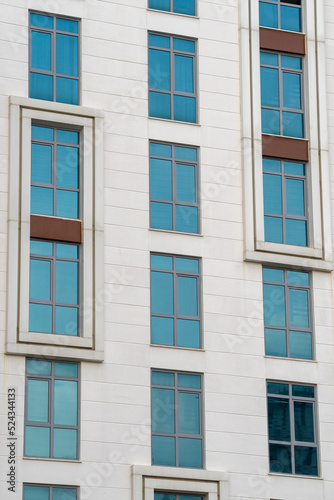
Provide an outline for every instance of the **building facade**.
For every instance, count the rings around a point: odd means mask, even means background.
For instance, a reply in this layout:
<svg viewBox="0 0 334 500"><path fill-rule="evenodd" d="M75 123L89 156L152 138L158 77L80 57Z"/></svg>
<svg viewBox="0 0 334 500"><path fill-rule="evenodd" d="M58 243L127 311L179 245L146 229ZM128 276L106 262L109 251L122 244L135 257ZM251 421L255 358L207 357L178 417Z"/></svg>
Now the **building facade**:
<svg viewBox="0 0 334 500"><path fill-rule="evenodd" d="M37 500L263 500L329 500L334 498L334 327L332 229L334 167L334 4L329 0L0 0L0 351L1 396L0 495L2 499Z"/></svg>

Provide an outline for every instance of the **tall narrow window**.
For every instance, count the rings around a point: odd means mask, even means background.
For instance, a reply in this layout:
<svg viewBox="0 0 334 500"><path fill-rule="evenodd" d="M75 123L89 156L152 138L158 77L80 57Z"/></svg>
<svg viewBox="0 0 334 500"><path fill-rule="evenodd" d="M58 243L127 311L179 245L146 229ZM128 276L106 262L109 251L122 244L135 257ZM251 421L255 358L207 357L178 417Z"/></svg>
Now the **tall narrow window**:
<svg viewBox="0 0 334 500"><path fill-rule="evenodd" d="M30 15L30 97L45 100L73 104L79 104L79 21L72 19L31 12Z"/></svg>
<svg viewBox="0 0 334 500"><path fill-rule="evenodd" d="M302 24L301 21L301 0L261 0L259 3L259 22L260 26L285 30L289 31L300 32Z"/></svg>
<svg viewBox="0 0 334 500"><path fill-rule="evenodd" d="M159 10L194 16L195 14L196 0L149 0L149 8Z"/></svg>
<svg viewBox="0 0 334 500"><path fill-rule="evenodd" d="M149 36L149 116L187 122L196 122L196 93L195 70L195 40L150 33Z"/></svg>

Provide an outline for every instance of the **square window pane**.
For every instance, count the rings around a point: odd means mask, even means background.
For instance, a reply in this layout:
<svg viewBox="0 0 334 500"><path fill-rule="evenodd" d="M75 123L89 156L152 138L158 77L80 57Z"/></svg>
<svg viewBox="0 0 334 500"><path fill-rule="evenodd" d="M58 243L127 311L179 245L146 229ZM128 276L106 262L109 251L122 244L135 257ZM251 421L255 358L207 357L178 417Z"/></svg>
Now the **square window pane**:
<svg viewBox="0 0 334 500"><path fill-rule="evenodd" d="M78 245L68 244L63 244L57 243L56 246L56 256L62 258L74 259L78 259Z"/></svg>
<svg viewBox="0 0 334 500"><path fill-rule="evenodd" d="M53 18L49 16L42 15L40 14L30 13L30 22L31 26L33 26L48 29L53 29Z"/></svg>
<svg viewBox="0 0 334 500"><path fill-rule="evenodd" d="M30 240L30 253L33 255L53 256L53 243L44 241L36 240Z"/></svg>
<svg viewBox="0 0 334 500"><path fill-rule="evenodd" d="M174 95L174 120L195 123L196 121L196 101L194 97L189 97Z"/></svg>
<svg viewBox="0 0 334 500"><path fill-rule="evenodd" d="M180 146L175 146L174 151L176 160L184 160L196 162L197 160L197 150L196 148L192 148Z"/></svg>
<svg viewBox="0 0 334 500"><path fill-rule="evenodd" d="M287 349L286 332L285 330L273 329L265 328L265 354L271 356L276 356L287 357Z"/></svg>
<svg viewBox="0 0 334 500"><path fill-rule="evenodd" d="M45 427L26 426L25 431L25 456L40 457L50 457L50 429Z"/></svg>
<svg viewBox="0 0 334 500"><path fill-rule="evenodd" d="M172 205L167 203L151 202L150 206L151 208L151 227L156 228L168 230L173 230L173 222Z"/></svg>
<svg viewBox="0 0 334 500"><path fill-rule="evenodd" d="M293 137L300 138L304 138L303 123L303 115L300 113L283 112L283 135Z"/></svg>
<svg viewBox="0 0 334 500"><path fill-rule="evenodd" d="M170 0L149 0L149 8L153 9L166 11L170 11Z"/></svg>
<svg viewBox="0 0 334 500"><path fill-rule="evenodd" d="M29 303L29 332L48 333L52 333L52 305L48 305Z"/></svg>
<svg viewBox="0 0 334 500"><path fill-rule="evenodd" d="M175 437L157 436L152 436L152 464L156 465L175 466Z"/></svg>
<svg viewBox="0 0 334 500"><path fill-rule="evenodd" d="M173 3L173 11L176 13L195 16L195 0L174 0Z"/></svg>
<svg viewBox="0 0 334 500"><path fill-rule="evenodd" d="M75 219L78 218L79 202L79 192L57 189L57 201L56 214L58 217L71 218Z"/></svg>
<svg viewBox="0 0 334 500"><path fill-rule="evenodd" d="M179 466L181 467L198 468L202 468L202 441L199 439L179 438L178 442L179 446Z"/></svg>
<svg viewBox="0 0 334 500"><path fill-rule="evenodd" d="M151 321L152 335L152 344L169 345L174 345L174 319L172 318L157 317L153 316Z"/></svg>
<svg viewBox="0 0 334 500"><path fill-rule="evenodd" d="M263 158L262 162L263 166L263 171L275 172L280 173L281 171L281 161L279 160L275 160L267 158Z"/></svg>
<svg viewBox="0 0 334 500"><path fill-rule="evenodd" d="M264 223L265 241L270 242L279 243L283 243L283 219L279 217L264 216Z"/></svg>
<svg viewBox="0 0 334 500"><path fill-rule="evenodd" d="M278 383L272 382L268 382L267 385L267 390L268 394L289 395L289 385L287 384Z"/></svg>
<svg viewBox="0 0 334 500"><path fill-rule="evenodd" d="M317 447L295 446L295 472L296 474L313 476L317 476L318 474L317 451Z"/></svg>
<svg viewBox="0 0 334 500"><path fill-rule="evenodd" d="M49 487L36 486L32 486L24 485L23 488L23 500L49 500Z"/></svg>
<svg viewBox="0 0 334 500"><path fill-rule="evenodd" d="M199 271L199 261L196 259L178 257L176 259L176 269L178 272L191 273L198 273Z"/></svg>
<svg viewBox="0 0 334 500"><path fill-rule="evenodd" d="M56 77L56 101L64 103L77 105L79 98L79 89L78 80L74 79L67 78L61 77Z"/></svg>
<svg viewBox="0 0 334 500"><path fill-rule="evenodd" d="M289 6L281 5L280 10L281 8L281 29L290 31L299 32L301 31L301 9Z"/></svg>
<svg viewBox="0 0 334 500"><path fill-rule="evenodd" d="M278 28L278 15L277 11L278 7L274 4L270 4L263 2L259 1L259 25L265 27L274 28Z"/></svg>
<svg viewBox="0 0 334 500"><path fill-rule="evenodd" d="M150 145L150 155L153 156L159 156L167 158L171 158L172 153L172 149L171 145L151 142Z"/></svg>
<svg viewBox="0 0 334 500"><path fill-rule="evenodd" d="M290 219L286 219L286 243L288 244L300 246L307 246L307 223L306 221Z"/></svg>
<svg viewBox="0 0 334 500"><path fill-rule="evenodd" d="M53 101L53 76L35 73L31 72L30 75L30 97L44 100Z"/></svg>
<svg viewBox="0 0 334 500"><path fill-rule="evenodd" d="M31 186L31 214L47 215L51 215L50 216L54 215L53 210L53 189Z"/></svg>
<svg viewBox="0 0 334 500"><path fill-rule="evenodd" d="M279 473L284 473L291 474L292 470L291 457L291 446L286 445L274 444L269 444L270 456L270 472Z"/></svg>
<svg viewBox="0 0 334 500"><path fill-rule="evenodd" d="M151 46L169 49L170 47L170 39L168 36L164 36L152 34L149 34L149 45Z"/></svg>
<svg viewBox="0 0 334 500"><path fill-rule="evenodd" d="M153 254L151 256L151 267L156 269L167 270L173 270L173 257L161 255L157 255Z"/></svg>
<svg viewBox="0 0 334 500"><path fill-rule="evenodd" d="M288 269L287 274L287 282L290 284L302 285L307 286L309 285L309 273L305 272L293 271L289 271Z"/></svg>
<svg viewBox="0 0 334 500"><path fill-rule="evenodd" d="M263 268L263 280L266 281L280 283L284 283L284 271L279 269L277 269Z"/></svg>
<svg viewBox="0 0 334 500"><path fill-rule="evenodd" d="M198 233L198 207L191 207L184 205L175 205L175 231L194 233Z"/></svg>
<svg viewBox="0 0 334 500"><path fill-rule="evenodd" d="M76 378L78 375L78 365L75 363L62 363L56 362L54 363L55 369L55 376L65 377L70 378Z"/></svg>
<svg viewBox="0 0 334 500"><path fill-rule="evenodd" d="M57 129L57 142L60 143L64 143L68 144L79 145L79 132L71 131L69 130Z"/></svg>
<svg viewBox="0 0 334 500"><path fill-rule="evenodd" d="M53 454L54 458L69 459L77 459L77 430L71 429L62 429L54 428L54 439Z"/></svg>
<svg viewBox="0 0 334 500"><path fill-rule="evenodd" d="M55 310L56 312L56 319L55 332L56 334L78 336L78 308L60 306L56 306Z"/></svg>
<svg viewBox="0 0 334 500"><path fill-rule="evenodd" d="M149 94L149 116L154 117L167 119L171 119L171 100L170 94L168 94L150 91Z"/></svg>
<svg viewBox="0 0 334 500"><path fill-rule="evenodd" d="M266 109L262 108L261 112L262 132L262 133L266 133L275 135L279 135L280 134L279 111L272 110L270 109ZM283 134L286 135L288 134Z"/></svg>
<svg viewBox="0 0 334 500"><path fill-rule="evenodd" d="M199 321L182 319L177 319L177 345L181 347L187 347L200 348L200 325Z"/></svg>
<svg viewBox="0 0 334 500"><path fill-rule="evenodd" d="M53 487L53 495L52 500L77 500L77 490L72 488L59 488Z"/></svg>
<svg viewBox="0 0 334 500"><path fill-rule="evenodd" d="M311 332L291 331L289 332L290 344L290 357L302 359L312 359L312 345Z"/></svg>
<svg viewBox="0 0 334 500"><path fill-rule="evenodd" d="M52 128L37 126L32 126L31 129L31 138L34 139L40 140L53 141L54 133L54 129Z"/></svg>

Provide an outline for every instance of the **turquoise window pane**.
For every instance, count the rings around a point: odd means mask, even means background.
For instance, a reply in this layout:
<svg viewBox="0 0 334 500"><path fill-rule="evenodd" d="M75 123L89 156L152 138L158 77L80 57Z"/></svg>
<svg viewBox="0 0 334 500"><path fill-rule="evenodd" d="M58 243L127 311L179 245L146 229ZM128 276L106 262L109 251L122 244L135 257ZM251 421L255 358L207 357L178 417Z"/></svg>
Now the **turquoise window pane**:
<svg viewBox="0 0 334 500"><path fill-rule="evenodd" d="M294 451L295 449L295 474L314 476L318 476L317 452L317 448L315 447L295 446Z"/></svg>
<svg viewBox="0 0 334 500"><path fill-rule="evenodd" d="M29 360L27 360L27 374L51 375L51 362L47 361L43 361L32 359Z"/></svg>
<svg viewBox="0 0 334 500"><path fill-rule="evenodd" d="M174 424L175 413L174 390L168 389L152 388L152 431L160 433L175 433L175 422Z"/></svg>
<svg viewBox="0 0 334 500"><path fill-rule="evenodd" d="M152 317L151 323L152 333L152 344L169 345L174 345L174 322L173 318L156 317Z"/></svg>
<svg viewBox="0 0 334 500"><path fill-rule="evenodd" d="M292 386L292 395L306 398L314 398L314 388L313 386L293 385Z"/></svg>
<svg viewBox="0 0 334 500"><path fill-rule="evenodd" d="M268 394L274 394L285 395L289 395L289 385L280 383L268 382L267 385L267 390Z"/></svg>
<svg viewBox="0 0 334 500"><path fill-rule="evenodd" d="M77 426L77 382L65 380L54 380L54 425L69 425Z"/></svg>
<svg viewBox="0 0 334 500"><path fill-rule="evenodd" d="M47 184L51 184L52 180L52 147L47 145L35 144L31 144L31 181L41 183Z"/></svg>
<svg viewBox="0 0 334 500"><path fill-rule="evenodd" d="M259 2L259 25L262 26L272 28L278 28L278 18L277 5L273 4L263 3L265 2Z"/></svg>
<svg viewBox="0 0 334 500"><path fill-rule="evenodd" d="M268 412L269 434L269 439L279 441L290 441L291 438L290 433L290 417L289 400L281 398L273 397L268 397Z"/></svg>
<svg viewBox="0 0 334 500"><path fill-rule="evenodd" d="M203 497L195 495L179 495L179 500L203 500Z"/></svg>
<svg viewBox="0 0 334 500"><path fill-rule="evenodd" d="M57 146L57 185L60 187L74 188L75 189L79 187L79 149L68 146ZM58 136L59 139L59 133Z"/></svg>
<svg viewBox="0 0 334 500"><path fill-rule="evenodd" d="M308 296L307 290L289 289L289 299L290 321L290 325L293 327L308 328L309 326Z"/></svg>
<svg viewBox="0 0 334 500"><path fill-rule="evenodd" d="M309 274L305 272L291 271L287 271L287 282L290 284L305 285L309 285Z"/></svg>
<svg viewBox="0 0 334 500"><path fill-rule="evenodd" d="M51 34L47 33L32 31L31 36L31 67L34 69L38 69L47 71L51 71Z"/></svg>
<svg viewBox="0 0 334 500"><path fill-rule="evenodd" d="M262 107L261 112L262 133L266 133L271 134L278 135L280 134L279 111L272 110L268 109L263 109Z"/></svg>
<svg viewBox="0 0 334 500"><path fill-rule="evenodd" d="M78 336L78 309L70 307L56 306L55 317L56 321L55 328L55 334Z"/></svg>
<svg viewBox="0 0 334 500"><path fill-rule="evenodd" d="M283 286L275 285L264 284L263 287L264 311L264 319L265 325L276 326L285 326L285 299L284 288Z"/></svg>
<svg viewBox="0 0 334 500"><path fill-rule="evenodd" d="M54 487L53 490L53 495L52 500L77 500L77 490L72 488L58 488Z"/></svg>
<svg viewBox="0 0 334 500"><path fill-rule="evenodd" d="M297 74L283 72L283 106L286 108L301 109L301 75Z"/></svg>
<svg viewBox="0 0 334 500"><path fill-rule="evenodd" d="M194 93L193 78L193 58L179 55L174 55L175 80L175 90L181 92Z"/></svg>
<svg viewBox="0 0 334 500"><path fill-rule="evenodd" d="M170 204L154 202L151 202L151 227L156 228L169 230L173 230L172 211L172 205Z"/></svg>
<svg viewBox="0 0 334 500"><path fill-rule="evenodd" d="M154 496L154 500L176 500L176 495L175 495L168 493L156 493L155 491Z"/></svg>
<svg viewBox="0 0 334 500"><path fill-rule="evenodd" d="M273 444L269 444L270 464L270 472L291 474L292 470L291 461L291 446L287 445Z"/></svg>
<svg viewBox="0 0 334 500"><path fill-rule="evenodd" d="M284 271L282 270L277 269L263 268L263 280L266 281L281 283L284 283Z"/></svg>
<svg viewBox="0 0 334 500"><path fill-rule="evenodd" d="M182 205L175 205L175 230L178 231L194 233L198 233L198 209L195 207L190 207Z"/></svg>
<svg viewBox="0 0 334 500"><path fill-rule="evenodd" d="M56 255L57 257L73 259L77 259L78 257L78 247L77 245L65 244L61 244L57 243L56 246Z"/></svg>
<svg viewBox="0 0 334 500"><path fill-rule="evenodd" d="M175 466L175 438L171 437L163 436L152 436L152 465L158 465Z"/></svg>
<svg viewBox="0 0 334 500"><path fill-rule="evenodd" d="M195 375L182 373L178 373L177 378L177 383L178 387L200 389L201 387L201 376L199 375Z"/></svg>
<svg viewBox="0 0 334 500"><path fill-rule="evenodd" d="M281 164L280 160L276 160L265 158L264 157L262 161L263 167L263 171L267 171L280 173L281 171Z"/></svg>
<svg viewBox="0 0 334 500"><path fill-rule="evenodd" d="M53 141L54 133L54 129L45 127L36 126L32 126L31 129L31 137L32 139L41 140Z"/></svg>
<svg viewBox="0 0 334 500"><path fill-rule="evenodd" d="M285 357L287 356L286 337L286 330L272 329L265 328L265 354L271 356L276 356Z"/></svg>
<svg viewBox="0 0 334 500"><path fill-rule="evenodd" d="M64 143L68 144L79 145L79 132L72 131L59 129L57 131L57 139L58 143Z"/></svg>
<svg viewBox="0 0 334 500"><path fill-rule="evenodd" d="M151 198L155 199L164 200L172 200L172 162L168 160L156 159L150 158L150 192Z"/></svg>
<svg viewBox="0 0 334 500"><path fill-rule="evenodd" d="M69 20L70 19L57 18L56 21L56 29L59 31L69 32L72 33L78 33L78 23L77 21Z"/></svg>
<svg viewBox="0 0 334 500"><path fill-rule="evenodd" d="M30 25L33 26L49 29L53 29L53 18L49 16L39 15L41 14L30 13Z"/></svg>
<svg viewBox="0 0 334 500"><path fill-rule="evenodd" d="M174 386L174 373L166 372L152 371L152 383L153 385L157 385Z"/></svg>
<svg viewBox="0 0 334 500"><path fill-rule="evenodd" d="M48 381L42 380L36 380L28 379L28 391L27 420L31 422L48 422L49 418L48 404L49 398L49 385Z"/></svg>
<svg viewBox="0 0 334 500"><path fill-rule="evenodd" d="M278 56L275 54L263 52L260 52L260 63L263 64L267 65L276 66L278 65Z"/></svg>
<svg viewBox="0 0 334 500"><path fill-rule="evenodd" d="M192 393L180 392L179 395L179 408L180 430L181 433L190 434L200 434L199 398L199 394Z"/></svg>
<svg viewBox="0 0 334 500"><path fill-rule="evenodd" d="M261 70L261 102L262 106L279 107L279 91L278 74L278 70L273 68L261 67L260 72Z"/></svg>
<svg viewBox="0 0 334 500"><path fill-rule="evenodd" d="M36 186L31 186L31 214L49 215L53 215L53 189L40 187Z"/></svg>
<svg viewBox="0 0 334 500"><path fill-rule="evenodd" d="M149 49L149 87L153 89L166 90L170 90L170 51L163 51L155 49Z"/></svg>
<svg viewBox="0 0 334 500"><path fill-rule="evenodd" d="M158 143L152 143L151 141L150 146L150 155L155 156L160 156L168 158L171 158L172 152L172 148L170 145Z"/></svg>
<svg viewBox="0 0 334 500"><path fill-rule="evenodd" d="M180 96L174 95L174 120L195 123L196 121L196 101L194 97L190 97Z"/></svg>
<svg viewBox="0 0 334 500"><path fill-rule="evenodd" d="M29 306L29 331L31 332L48 333L52 333L52 305L34 304L30 303Z"/></svg>
<svg viewBox="0 0 334 500"><path fill-rule="evenodd" d="M307 225L306 221L295 220L291 219L286 219L286 243L288 244L302 246L307 246Z"/></svg>
<svg viewBox="0 0 334 500"><path fill-rule="evenodd" d="M153 255L155 254L151 255L151 267L157 269L173 270L173 258L168 256L160 255Z"/></svg>
<svg viewBox="0 0 334 500"><path fill-rule="evenodd" d="M31 259L30 262L30 299L51 300L51 265L50 261L46 261Z"/></svg>
<svg viewBox="0 0 334 500"><path fill-rule="evenodd" d="M195 148L191 148L179 146L175 146L174 151L175 157L178 161L179 160L197 161L197 149Z"/></svg>
<svg viewBox="0 0 334 500"><path fill-rule="evenodd" d="M179 438L178 442L179 446L179 466L181 467L198 468L202 468L202 441L199 439Z"/></svg>
<svg viewBox="0 0 334 500"><path fill-rule="evenodd" d="M152 271L151 274L151 309L152 313L165 314L172 315L174 311L173 302L173 275L169 273L163 273Z"/></svg>
<svg viewBox="0 0 334 500"><path fill-rule="evenodd" d="M263 180L264 202L264 212L269 214L273 214L282 215L282 193L281 176L269 174L263 174Z"/></svg>
<svg viewBox="0 0 334 500"><path fill-rule="evenodd" d="M177 345L181 347L187 347L200 348L200 325L199 321L193 320L177 319Z"/></svg>
<svg viewBox="0 0 334 500"><path fill-rule="evenodd" d="M292 7L286 6L281 5L281 29L284 30L299 32L301 31L301 9Z"/></svg>
<svg viewBox="0 0 334 500"><path fill-rule="evenodd" d="M76 262L58 261L56 263L56 302L66 304L77 304L78 300L78 265Z"/></svg>
<svg viewBox="0 0 334 500"><path fill-rule="evenodd" d="M283 68L298 69L302 69L302 58L292 56L282 55L281 56L281 65Z"/></svg>
<svg viewBox="0 0 334 500"><path fill-rule="evenodd" d="M191 165L176 164L176 183L177 201L186 201L195 203L196 199L195 180L195 167Z"/></svg>
<svg viewBox="0 0 334 500"><path fill-rule="evenodd" d="M53 100L53 76L35 73L31 72L30 75L30 97L33 98L51 101Z"/></svg>
<svg viewBox="0 0 334 500"><path fill-rule="evenodd" d="M78 192L57 189L57 198L56 215L59 217L74 218L78 218L79 196Z"/></svg>
<svg viewBox="0 0 334 500"><path fill-rule="evenodd" d="M23 500L49 500L49 487L33 486L24 485L23 488Z"/></svg>
<svg viewBox="0 0 334 500"><path fill-rule="evenodd" d="M300 163L286 162L284 162L284 170L286 174L298 175L303 176L305 175L305 165Z"/></svg>
<svg viewBox="0 0 334 500"><path fill-rule="evenodd" d="M177 257L176 260L176 270L181 272L185 272L198 273L199 271L199 261L196 259L191 259L187 258Z"/></svg>
<svg viewBox="0 0 334 500"><path fill-rule="evenodd" d="M77 431L73 429L60 429L54 428L54 439L53 454L54 458L73 459L77 459Z"/></svg>
<svg viewBox="0 0 334 500"><path fill-rule="evenodd" d="M159 35L149 34L149 45L151 46L169 49L170 47L170 38L168 37Z"/></svg>
<svg viewBox="0 0 334 500"><path fill-rule="evenodd" d="M266 216L264 218L265 242L266 241L268 242L283 243L283 229L282 220L281 218Z"/></svg>
<svg viewBox="0 0 334 500"><path fill-rule="evenodd" d="M56 77L56 101L64 103L78 105L78 80L61 77Z"/></svg>
<svg viewBox="0 0 334 500"><path fill-rule="evenodd" d="M78 76L78 37L72 36L71 35L57 34L56 37L56 68L57 74L67 75L72 76Z"/></svg>
<svg viewBox="0 0 334 500"><path fill-rule="evenodd" d="M156 92L149 91L149 116L154 117L167 119L171 119L171 98L170 94L167 94Z"/></svg>
<svg viewBox="0 0 334 500"><path fill-rule="evenodd" d="M195 0L174 0L173 3L173 10L176 14L177 13L188 15L195 15Z"/></svg>
<svg viewBox="0 0 334 500"><path fill-rule="evenodd" d="M170 11L170 0L149 0L149 8L154 9L166 11Z"/></svg>
<svg viewBox="0 0 334 500"><path fill-rule="evenodd" d="M74 363L62 363L56 362L55 365L55 376L58 377L58 376L70 378L76 378L78 375L78 365Z"/></svg>
<svg viewBox="0 0 334 500"><path fill-rule="evenodd" d="M27 425L25 428L25 456L42 457L50 457L50 428L30 426Z"/></svg>
<svg viewBox="0 0 334 500"><path fill-rule="evenodd" d="M178 314L188 316L196 316L198 311L197 304L197 279L190 277L178 276L177 280L178 290Z"/></svg>
<svg viewBox="0 0 334 500"><path fill-rule="evenodd" d="M283 135L293 137L300 138L304 138L303 125L303 116L301 113L283 112Z"/></svg>
<svg viewBox="0 0 334 500"><path fill-rule="evenodd" d="M305 359L312 359L312 345L311 332L290 331L290 356L294 358Z"/></svg>
<svg viewBox="0 0 334 500"><path fill-rule="evenodd" d="M175 38L173 40L173 48L175 51L179 51L193 53L195 52L195 41L183 39Z"/></svg>
<svg viewBox="0 0 334 500"><path fill-rule="evenodd" d="M288 215L294 215L303 216L305 215L304 192L304 181L300 180L292 179L287 178L286 181L286 211Z"/></svg>

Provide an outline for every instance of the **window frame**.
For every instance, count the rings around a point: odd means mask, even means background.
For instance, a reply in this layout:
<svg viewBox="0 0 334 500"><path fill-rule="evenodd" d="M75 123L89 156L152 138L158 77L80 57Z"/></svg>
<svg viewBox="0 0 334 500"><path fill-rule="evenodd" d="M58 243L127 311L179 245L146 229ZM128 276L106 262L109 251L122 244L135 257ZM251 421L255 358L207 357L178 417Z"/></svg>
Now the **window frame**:
<svg viewBox="0 0 334 500"><path fill-rule="evenodd" d="M154 9L156 8L150 7L150 0L148 0L148 9L160 12L165 12L178 15L190 17L197 17L197 0L194 0L194 14L186 14L182 13L174 12L173 8L174 4L174 0L170 0L170 9L168 10Z"/></svg>
<svg viewBox="0 0 334 500"><path fill-rule="evenodd" d="M74 500L79 500L79 488L78 486L66 485L61 485L51 484L53 485L48 484L32 483L28 483L24 482L22 486L22 490L23 500L25 500L25 491L24 491L26 486L46 488L49 488L49 500L53 500L53 488L62 489L71 489L76 490L76 499Z"/></svg>
<svg viewBox="0 0 334 500"><path fill-rule="evenodd" d="M260 23L260 27L264 27L265 28L282 30L281 25L281 7L283 3L283 6L294 6L294 8L299 8L302 14L303 10L302 9L302 0L300 0L300 4L290 3L289 0L283 1L285 0L259 0L259 4L261 3L265 3L277 6L277 28L270 27L266 26L262 26ZM301 14L300 19L301 25L301 30L299 31L293 31L297 33L302 33L303 31L303 22L302 15Z"/></svg>

